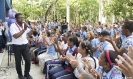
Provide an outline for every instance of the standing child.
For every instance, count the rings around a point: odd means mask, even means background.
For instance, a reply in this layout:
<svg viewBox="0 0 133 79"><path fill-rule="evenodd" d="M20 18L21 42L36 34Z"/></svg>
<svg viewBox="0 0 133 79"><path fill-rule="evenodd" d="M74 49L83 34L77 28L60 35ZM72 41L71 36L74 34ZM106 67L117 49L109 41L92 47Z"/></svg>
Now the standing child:
<svg viewBox="0 0 133 79"><path fill-rule="evenodd" d="M83 40L86 40L86 34L87 28L88 27L84 26L82 28L82 35L81 33Z"/></svg>

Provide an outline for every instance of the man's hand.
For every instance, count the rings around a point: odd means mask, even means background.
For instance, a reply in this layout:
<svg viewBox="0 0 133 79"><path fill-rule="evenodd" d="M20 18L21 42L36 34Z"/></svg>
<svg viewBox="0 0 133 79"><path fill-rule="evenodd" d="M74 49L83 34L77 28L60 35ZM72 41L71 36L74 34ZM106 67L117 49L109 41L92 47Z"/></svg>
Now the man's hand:
<svg viewBox="0 0 133 79"><path fill-rule="evenodd" d="M24 23L24 30L26 30L28 26L28 25L25 21Z"/></svg>

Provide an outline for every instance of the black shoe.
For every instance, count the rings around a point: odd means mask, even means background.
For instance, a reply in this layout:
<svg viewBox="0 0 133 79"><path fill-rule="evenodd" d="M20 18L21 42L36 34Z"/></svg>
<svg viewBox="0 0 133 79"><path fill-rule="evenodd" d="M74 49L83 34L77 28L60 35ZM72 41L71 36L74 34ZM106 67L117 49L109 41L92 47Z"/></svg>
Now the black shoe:
<svg viewBox="0 0 133 79"><path fill-rule="evenodd" d="M22 75L17 76L20 78L18 79L24 79L26 78Z"/></svg>
<svg viewBox="0 0 133 79"><path fill-rule="evenodd" d="M28 79L33 79L33 77L29 75L25 75L24 77L26 77Z"/></svg>

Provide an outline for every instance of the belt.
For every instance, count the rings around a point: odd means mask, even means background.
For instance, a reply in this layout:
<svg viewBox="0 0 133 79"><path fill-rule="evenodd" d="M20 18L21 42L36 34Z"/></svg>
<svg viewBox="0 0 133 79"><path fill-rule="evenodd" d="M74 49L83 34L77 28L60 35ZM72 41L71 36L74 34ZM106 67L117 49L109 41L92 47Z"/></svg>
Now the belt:
<svg viewBox="0 0 133 79"><path fill-rule="evenodd" d="M20 45L14 44L11 45L18 46L24 46L28 44L22 44Z"/></svg>

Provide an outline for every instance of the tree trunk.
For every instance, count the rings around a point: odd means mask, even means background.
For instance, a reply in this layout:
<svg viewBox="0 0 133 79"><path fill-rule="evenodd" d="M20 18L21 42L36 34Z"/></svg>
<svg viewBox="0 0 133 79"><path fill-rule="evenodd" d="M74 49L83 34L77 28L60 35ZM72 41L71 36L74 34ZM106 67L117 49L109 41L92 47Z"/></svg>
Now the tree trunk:
<svg viewBox="0 0 133 79"><path fill-rule="evenodd" d="M79 13L79 25L80 23L80 11Z"/></svg>
<svg viewBox="0 0 133 79"><path fill-rule="evenodd" d="M47 17L49 12L53 6L54 5L53 1L52 3L48 8L46 11L45 16L45 23L47 21ZM54 2L57 3L59 1L57 0Z"/></svg>

